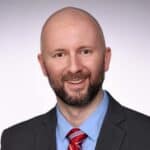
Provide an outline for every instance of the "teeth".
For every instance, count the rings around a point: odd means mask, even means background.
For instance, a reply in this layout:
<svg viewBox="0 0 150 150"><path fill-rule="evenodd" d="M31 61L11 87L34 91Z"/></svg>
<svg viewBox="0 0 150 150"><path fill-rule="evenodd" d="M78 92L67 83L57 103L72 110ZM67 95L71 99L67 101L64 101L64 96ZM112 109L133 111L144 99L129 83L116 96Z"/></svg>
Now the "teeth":
<svg viewBox="0 0 150 150"><path fill-rule="evenodd" d="M81 81L83 80L72 80L68 82L75 84L82 82Z"/></svg>

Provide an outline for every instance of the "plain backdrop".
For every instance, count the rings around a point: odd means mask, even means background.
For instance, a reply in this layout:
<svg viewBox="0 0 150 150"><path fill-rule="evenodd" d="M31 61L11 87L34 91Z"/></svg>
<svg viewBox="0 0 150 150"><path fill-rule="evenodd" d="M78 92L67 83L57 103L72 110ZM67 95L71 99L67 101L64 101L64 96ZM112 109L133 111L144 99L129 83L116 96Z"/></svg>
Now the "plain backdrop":
<svg viewBox="0 0 150 150"><path fill-rule="evenodd" d="M48 84L47 80L43 75L37 60L37 55L39 51L40 44L40 34L42 26L48 16L58 9L67 6L72 6L82 8L90 12L100 23L103 29L107 45L111 47L112 51L112 58L110 68L106 75L106 78L104 84L104 89L106 89L122 104L133 109L141 112L150 116L150 100L149 96L150 88L150 14L150 0L12 0L0 0L0 134L5 128L33 117L49 111L56 103L55 96Z"/></svg>

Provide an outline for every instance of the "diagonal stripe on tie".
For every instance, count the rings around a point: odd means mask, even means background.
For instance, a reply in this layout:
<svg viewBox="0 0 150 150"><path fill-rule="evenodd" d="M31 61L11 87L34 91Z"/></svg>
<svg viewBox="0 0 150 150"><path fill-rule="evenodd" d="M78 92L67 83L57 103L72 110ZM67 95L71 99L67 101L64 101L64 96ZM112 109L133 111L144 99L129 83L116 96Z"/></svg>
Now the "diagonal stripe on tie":
<svg viewBox="0 0 150 150"><path fill-rule="evenodd" d="M86 139L87 135L82 131L78 128L72 128L74 129L70 130L66 137L68 138L69 142L68 150L81 150L82 144L85 139Z"/></svg>

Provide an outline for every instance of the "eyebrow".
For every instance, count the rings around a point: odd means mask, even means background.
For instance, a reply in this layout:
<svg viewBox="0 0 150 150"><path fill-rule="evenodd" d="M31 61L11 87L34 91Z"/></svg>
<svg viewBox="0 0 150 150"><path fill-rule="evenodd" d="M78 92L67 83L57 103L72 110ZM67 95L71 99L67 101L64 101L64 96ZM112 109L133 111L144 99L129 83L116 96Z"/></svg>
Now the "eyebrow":
<svg viewBox="0 0 150 150"><path fill-rule="evenodd" d="M60 48L56 48L58 49L54 49L53 51L64 51L66 49Z"/></svg>
<svg viewBox="0 0 150 150"><path fill-rule="evenodd" d="M54 49L48 53L53 54L59 52L64 52L66 50L62 48L56 48L58 49Z"/></svg>
<svg viewBox="0 0 150 150"><path fill-rule="evenodd" d="M68 50L64 48L56 48L58 49L53 49L53 51L51 51L51 53L60 52ZM92 47L90 46L80 46L76 49L77 51L83 49L88 49L86 48L92 49Z"/></svg>
<svg viewBox="0 0 150 150"><path fill-rule="evenodd" d="M77 48L78 50L83 49L87 49L88 48L92 49L92 47L90 46L81 46Z"/></svg>

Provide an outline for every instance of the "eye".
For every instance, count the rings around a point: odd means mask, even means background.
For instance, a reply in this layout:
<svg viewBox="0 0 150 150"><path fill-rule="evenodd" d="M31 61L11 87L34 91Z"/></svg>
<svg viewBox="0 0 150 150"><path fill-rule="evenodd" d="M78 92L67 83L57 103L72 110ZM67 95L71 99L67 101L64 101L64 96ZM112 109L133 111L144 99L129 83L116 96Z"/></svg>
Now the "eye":
<svg viewBox="0 0 150 150"><path fill-rule="evenodd" d="M60 58L65 56L65 53L61 52L59 52L55 54L52 56L55 58Z"/></svg>
<svg viewBox="0 0 150 150"><path fill-rule="evenodd" d="M81 54L87 55L93 52L89 49L82 49L81 52Z"/></svg>

